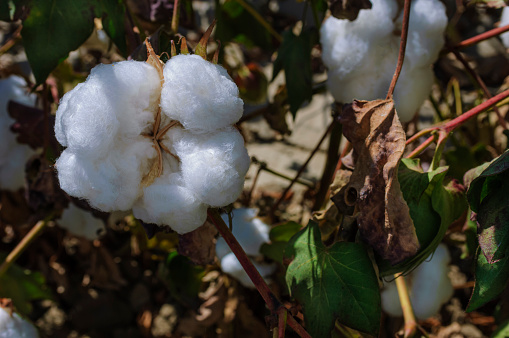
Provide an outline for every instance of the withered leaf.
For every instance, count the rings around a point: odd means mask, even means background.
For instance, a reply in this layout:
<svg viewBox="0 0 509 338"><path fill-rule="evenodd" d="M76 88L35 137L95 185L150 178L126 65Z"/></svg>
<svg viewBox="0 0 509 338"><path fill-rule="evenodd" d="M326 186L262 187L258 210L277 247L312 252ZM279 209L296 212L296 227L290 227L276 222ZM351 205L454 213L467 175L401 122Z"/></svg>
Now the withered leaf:
<svg viewBox="0 0 509 338"><path fill-rule="evenodd" d="M216 242L215 237L218 232L214 225L207 221L199 228L191 232L179 236L178 253L188 257L193 262L200 265L213 264L215 257L215 248Z"/></svg>
<svg viewBox="0 0 509 338"><path fill-rule="evenodd" d="M333 198L334 203L339 206L343 202L347 205L355 205L358 210L359 214L357 219L361 236L381 257L388 260L394 265L416 254L419 247L414 225L409 213L408 205L403 198L397 176L397 169L404 151L406 138L395 109L393 100L355 101L351 104L346 105L340 117L345 136L352 144L354 150L355 168L348 184Z"/></svg>
<svg viewBox="0 0 509 338"><path fill-rule="evenodd" d="M365 9L371 9L373 4L368 0L331 0L329 7L331 11L332 16L339 19L348 19L350 22L356 19L358 15L360 10Z"/></svg>

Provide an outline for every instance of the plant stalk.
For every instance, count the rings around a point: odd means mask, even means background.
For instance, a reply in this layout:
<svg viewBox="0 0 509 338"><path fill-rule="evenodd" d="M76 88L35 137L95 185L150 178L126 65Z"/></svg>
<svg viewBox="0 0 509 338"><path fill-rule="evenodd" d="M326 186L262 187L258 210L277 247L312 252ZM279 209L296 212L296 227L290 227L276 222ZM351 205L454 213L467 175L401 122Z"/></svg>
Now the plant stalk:
<svg viewBox="0 0 509 338"><path fill-rule="evenodd" d="M414 336L417 331L417 324L410 299L407 286L403 275L395 275L395 280L402 309L405 324L404 325L404 337L410 337Z"/></svg>
<svg viewBox="0 0 509 338"><path fill-rule="evenodd" d="M506 26L499 27L485 32L471 38L465 40L457 44L454 48L457 49L461 49L475 44L485 40L499 35L505 32L509 31L509 25L504 25Z"/></svg>

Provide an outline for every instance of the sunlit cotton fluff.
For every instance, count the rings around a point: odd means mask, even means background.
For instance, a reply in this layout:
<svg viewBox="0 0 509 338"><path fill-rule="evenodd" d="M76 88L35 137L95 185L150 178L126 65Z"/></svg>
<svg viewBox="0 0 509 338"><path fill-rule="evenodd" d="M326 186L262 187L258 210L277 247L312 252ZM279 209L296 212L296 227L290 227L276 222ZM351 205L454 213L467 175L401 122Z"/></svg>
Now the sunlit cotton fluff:
<svg viewBox="0 0 509 338"><path fill-rule="evenodd" d="M233 124L239 120L243 111L243 102L239 97L239 92L237 87L223 67L208 62L198 55L177 55L167 62L164 69L164 81L161 99L162 113L172 119L180 121L185 128L194 132L211 132Z"/></svg>
<svg viewBox="0 0 509 338"><path fill-rule="evenodd" d="M233 218L232 223L233 227L232 232L235 237L246 253L248 255L253 258L262 257L259 251L262 244L269 242L269 236L270 226L264 223L256 217L257 209L242 208L236 209L231 213ZM238 280L243 285L254 289L254 285L236 257L223 238L218 238L216 245L216 253L221 265L221 269ZM262 277L267 280L270 275L275 272L276 264L259 263L252 259L251 261ZM221 215L227 225L229 222L227 215Z"/></svg>
<svg viewBox="0 0 509 338"><path fill-rule="evenodd" d="M425 261L410 274L405 278L409 291L410 298L414 312L417 318L421 319L425 319L437 314L443 304L445 304L453 296L453 288L450 280L448 276L448 265L451 259L447 247L443 244L439 244L430 261ZM386 284L384 289L381 293L382 306L383 310L392 316L403 316L395 281Z"/></svg>
<svg viewBox="0 0 509 338"><path fill-rule="evenodd" d="M398 55L403 13L396 0L372 0L372 9L360 11L358 18L354 21L340 20L330 16L321 27L322 58L328 69L328 88L337 101L348 103L354 99L369 100L385 98L396 66ZM401 121L405 122L411 120L430 92L433 79L432 64L437 60L439 52L444 44L443 34L447 23L445 7L439 0L414 0L411 5L409 31L403 68L394 92L395 106Z"/></svg>
<svg viewBox="0 0 509 338"><path fill-rule="evenodd" d="M33 324L22 318L16 313L12 313L12 315L5 309L0 307L0 338L38 338L39 334Z"/></svg>
<svg viewBox="0 0 509 338"><path fill-rule="evenodd" d="M502 13L500 23L500 27L504 26L509 25L509 7L504 7L502 11ZM506 48L509 48L509 32L507 32L502 34L501 33L500 37L503 43Z"/></svg>
<svg viewBox="0 0 509 338"><path fill-rule="evenodd" d="M26 81L21 77L13 75L5 79L0 79L0 133L1 137L0 146L0 189L16 190L24 186L24 181L25 165L29 157L33 156L34 152L28 145L20 144L16 141L16 135L10 129L15 122L9 115L7 109L10 100L32 107L36 104L36 95L28 93Z"/></svg>
<svg viewBox="0 0 509 338"><path fill-rule="evenodd" d="M95 217L90 213L78 207L71 203L63 212L61 218L58 223L61 227L69 231L72 235L84 237L85 238L91 240L97 239L100 234L104 232L104 222L100 219Z"/></svg>
<svg viewBox="0 0 509 338"><path fill-rule="evenodd" d="M178 233L185 233L193 230L205 223L207 206L220 207L234 202L242 191L244 180L250 162L241 133L230 125L236 122L242 113L242 101L238 97L238 91L224 69L191 55L175 56L162 69L172 86L188 88L189 92L179 91L178 101L158 116L160 102L173 100L171 89L161 91L163 79L154 66L144 62L128 61L95 67L86 81L64 96L56 115L55 133L59 142L67 147L56 162L56 166L61 187L70 195L87 200L94 207L104 211L127 210L132 209L134 216L147 223L168 225ZM208 119L206 130L187 124L186 118L194 114L197 120ZM209 90L205 95L196 95L190 88L197 88L205 81ZM196 76L180 76L187 71L197 71ZM172 116L172 110L177 110L178 114ZM223 110L218 116L214 110ZM205 111L205 107L213 109Z"/></svg>

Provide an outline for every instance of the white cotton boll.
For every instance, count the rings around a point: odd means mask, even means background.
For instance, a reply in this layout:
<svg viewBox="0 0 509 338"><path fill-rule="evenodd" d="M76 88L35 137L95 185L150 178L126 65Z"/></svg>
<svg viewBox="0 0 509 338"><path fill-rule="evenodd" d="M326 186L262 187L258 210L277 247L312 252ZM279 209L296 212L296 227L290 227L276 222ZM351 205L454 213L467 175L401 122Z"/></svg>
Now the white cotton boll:
<svg viewBox="0 0 509 338"><path fill-rule="evenodd" d="M509 7L504 7L502 11L502 13L500 23L500 27L504 26L509 25ZM502 34L501 33L500 37L503 43L506 48L509 48L509 32L507 32Z"/></svg>
<svg viewBox="0 0 509 338"><path fill-rule="evenodd" d="M240 282L243 286L251 288L255 288L255 286L234 254L235 253L230 253L221 258L221 269L226 273L232 276ZM276 268L276 264L270 264L258 263L252 260L251 261L260 274L264 279L267 283L269 281L268 277L275 272Z"/></svg>
<svg viewBox="0 0 509 338"><path fill-rule="evenodd" d="M100 234L105 230L103 221L95 217L90 213L78 207L71 203L68 208L63 211L60 221L58 223L61 227L68 230L72 234L76 236L80 236L85 238L91 240L97 239Z"/></svg>
<svg viewBox="0 0 509 338"><path fill-rule="evenodd" d="M322 57L328 69L328 79L327 83L329 90L337 101L347 103L356 99L367 100L382 99L386 96L397 62L400 40L400 34L403 11L398 9L397 0L372 0L372 9L360 11L357 19L351 22L330 17L324 22L321 29ZM414 0L411 7L409 33L403 70L395 89L394 95L395 107L402 122L410 121L431 91L432 77L431 65L435 62L444 43L443 33L447 24L445 7L439 0Z"/></svg>
<svg viewBox="0 0 509 338"><path fill-rule="evenodd" d="M3 189L16 190L24 186L25 182L25 167L27 160L35 153L29 146L20 146L12 147L11 151L6 154L4 158L5 162L0 165L0 187Z"/></svg>
<svg viewBox="0 0 509 338"><path fill-rule="evenodd" d="M246 253L251 256L258 256L261 245L269 242L269 238L270 226L264 223L259 218L255 218L259 210L252 208L239 208L232 211L232 223L233 227L232 232L235 237ZM231 252L223 238L219 238L216 245L216 253L219 259L223 258L227 253ZM227 214L223 214L222 218L227 225L229 222Z"/></svg>
<svg viewBox="0 0 509 338"><path fill-rule="evenodd" d="M236 123L242 115L243 109L243 102L239 97L239 90L224 68L209 62L197 55L179 55L172 57L164 66L164 82L161 97L161 107L164 114L172 119L177 120L187 129L196 132L210 132Z"/></svg>
<svg viewBox="0 0 509 338"><path fill-rule="evenodd" d="M420 319L426 319L436 314L440 309L453 295L453 288L450 280L448 276L448 265L451 259L447 248L444 244L440 244L433 255L431 261L425 261L410 274L405 278L409 291L410 298L416 317ZM381 293L382 305L383 310L392 316L402 316L402 311L395 281L386 284Z"/></svg>
<svg viewBox="0 0 509 338"><path fill-rule="evenodd" d="M114 141L121 137L136 137L153 122L160 92L160 78L155 68L144 62L130 61L124 61L108 65L99 65L93 69L86 82L80 84L64 96L56 114L55 131L58 142L70 149L89 154L97 157L109 153L114 146Z"/></svg>
<svg viewBox="0 0 509 338"><path fill-rule="evenodd" d="M250 164L250 159L244 146L244 141L237 129L231 128L214 133L206 134L194 134L187 132L174 133L182 137L174 141L173 146L181 162L182 175L185 186L192 190L205 203L214 207L224 206L234 202L242 192L245 176Z"/></svg>
<svg viewBox="0 0 509 338"><path fill-rule="evenodd" d="M194 230L201 226L205 222L207 215L207 207L196 198L195 194L184 186L179 185L180 179L176 173L169 175L164 175L156 179L152 185L144 188L144 196L133 207L133 212L134 216L148 223L161 224L169 225L175 231L180 234L186 233Z"/></svg>
<svg viewBox="0 0 509 338"><path fill-rule="evenodd" d="M16 313L12 313L12 316L5 308L0 308L0 338L38 338L39 334L33 324L22 318Z"/></svg>

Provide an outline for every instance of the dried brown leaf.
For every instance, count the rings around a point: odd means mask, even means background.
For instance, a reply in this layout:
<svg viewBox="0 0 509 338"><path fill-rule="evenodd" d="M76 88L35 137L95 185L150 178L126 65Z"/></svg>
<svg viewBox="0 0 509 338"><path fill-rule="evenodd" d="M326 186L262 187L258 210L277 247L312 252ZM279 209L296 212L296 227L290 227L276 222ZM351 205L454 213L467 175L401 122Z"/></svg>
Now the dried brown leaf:
<svg viewBox="0 0 509 338"><path fill-rule="evenodd" d="M356 207L359 212L358 219L359 230L362 237L383 258L389 260L392 264L396 264L416 254L419 244L412 219L410 218L408 206L403 198L397 176L397 171L405 146L405 134L396 113L393 100L355 101L351 104L345 106L340 117L345 136L352 144L356 161L355 169L348 184L332 199L339 208L343 204Z"/></svg>
<svg viewBox="0 0 509 338"><path fill-rule="evenodd" d="M218 232L214 225L207 221L204 225L193 231L179 236L178 253L188 257L193 262L200 265L213 264L215 257L215 248L216 242L215 238Z"/></svg>

